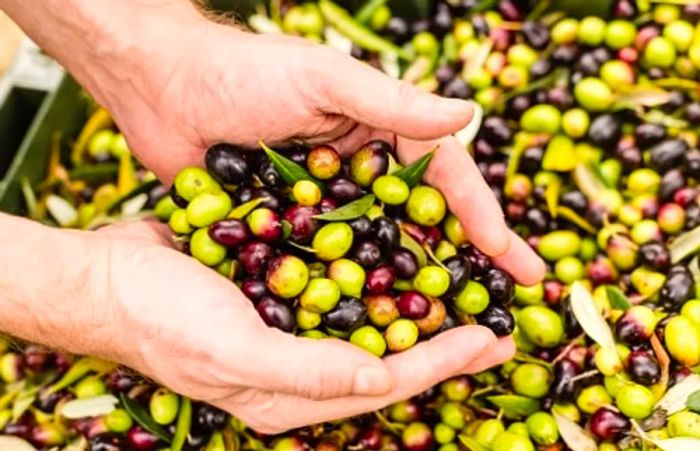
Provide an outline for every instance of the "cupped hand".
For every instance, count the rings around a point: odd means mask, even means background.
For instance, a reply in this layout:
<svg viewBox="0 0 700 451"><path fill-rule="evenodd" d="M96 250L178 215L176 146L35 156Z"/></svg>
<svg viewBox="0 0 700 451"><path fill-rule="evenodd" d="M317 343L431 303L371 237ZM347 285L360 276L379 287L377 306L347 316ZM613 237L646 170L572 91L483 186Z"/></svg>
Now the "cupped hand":
<svg viewBox="0 0 700 451"><path fill-rule="evenodd" d="M347 342L332 338L317 340L297 337L266 326L252 305L230 281L175 249L168 228L152 222L133 222L111 226L93 233L94 249L100 249L104 257L94 269L92 282L102 326L100 334L110 341L99 346L110 354L102 355L127 365L177 392L225 409L259 432L275 433L299 426L346 417L381 408L391 403L411 397L452 376L484 370L510 357L515 350L511 338L498 340L489 330L480 326L464 326L450 330L405 352L381 359Z"/></svg>

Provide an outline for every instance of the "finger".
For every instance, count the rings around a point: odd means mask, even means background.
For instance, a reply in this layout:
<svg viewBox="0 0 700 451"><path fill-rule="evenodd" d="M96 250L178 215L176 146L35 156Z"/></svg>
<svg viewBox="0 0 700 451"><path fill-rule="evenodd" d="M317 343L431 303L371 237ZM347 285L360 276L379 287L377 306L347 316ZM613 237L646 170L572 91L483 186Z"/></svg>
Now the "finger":
<svg viewBox="0 0 700 451"><path fill-rule="evenodd" d="M323 401L319 401L278 394L264 393L248 394L242 399L234 398L218 403L224 408L233 412L255 427L260 428L265 432L277 432L305 425L353 416L365 412L376 410L398 401L406 399L424 391L440 382L463 372L470 362L485 351L496 344L497 340L491 331L481 326L463 326L445 332L404 352L387 357L385 362L397 382L394 387L388 394L381 396L353 396Z"/></svg>
<svg viewBox="0 0 700 451"><path fill-rule="evenodd" d="M436 141L414 141L399 137L397 141L397 153L404 164L411 163L439 145L439 146L424 177L425 181L439 189L445 196L450 210L460 221L464 227L471 242L488 255L492 256L504 254L508 249L511 236L504 219L502 211L493 193L482 177L476 165L464 148L454 137L446 137Z"/></svg>
<svg viewBox="0 0 700 451"><path fill-rule="evenodd" d="M543 261L528 244L513 232L509 230L510 238L510 246L505 254L493 258L495 264L509 273L513 275L517 282L523 285L532 285L541 281L544 277L546 269Z"/></svg>
<svg viewBox="0 0 700 451"><path fill-rule="evenodd" d="M146 220L131 221L129 220L124 220L99 229L99 234L104 235L108 235L115 238L126 238L134 240L144 240L157 243L163 245L172 246L172 233L167 225L156 221Z"/></svg>
<svg viewBox="0 0 700 451"><path fill-rule="evenodd" d="M371 67L345 55L334 52L325 56L326 60L319 81L320 96L330 103L323 108L323 112L348 116L357 121L380 129L389 130L414 139L431 139L450 134L466 126L472 118L473 110L469 103L461 100L444 98L424 91L408 83L394 79Z"/></svg>
<svg viewBox="0 0 700 451"><path fill-rule="evenodd" d="M248 384L269 391L277 391L304 398L320 400L352 395L382 395L390 391L394 384L393 376L383 361L366 351L347 342L335 339L317 340L297 337L269 328L261 333L257 333L256 344L256 359L257 379Z"/></svg>
<svg viewBox="0 0 700 451"><path fill-rule="evenodd" d="M515 344L512 337L504 337L499 339L495 345L485 350L476 358L466 365L462 371L465 374L472 374L481 372L512 359L515 354L516 350Z"/></svg>

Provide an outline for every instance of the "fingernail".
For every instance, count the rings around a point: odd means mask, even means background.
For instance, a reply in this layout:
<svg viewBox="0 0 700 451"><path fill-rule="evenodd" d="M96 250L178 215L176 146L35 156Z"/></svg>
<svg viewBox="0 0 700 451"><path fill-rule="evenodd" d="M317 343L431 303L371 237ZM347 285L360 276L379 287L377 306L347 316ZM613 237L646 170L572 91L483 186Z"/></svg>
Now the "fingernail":
<svg viewBox="0 0 700 451"><path fill-rule="evenodd" d="M466 117L471 117L472 113L472 107L470 103L462 100L456 99L446 99L441 100L441 108L444 114L453 116Z"/></svg>
<svg viewBox="0 0 700 451"><path fill-rule="evenodd" d="M393 384L391 377L387 370L371 366L369 367L361 367L356 371L353 390L353 393L357 395L381 395L386 393L392 388Z"/></svg>

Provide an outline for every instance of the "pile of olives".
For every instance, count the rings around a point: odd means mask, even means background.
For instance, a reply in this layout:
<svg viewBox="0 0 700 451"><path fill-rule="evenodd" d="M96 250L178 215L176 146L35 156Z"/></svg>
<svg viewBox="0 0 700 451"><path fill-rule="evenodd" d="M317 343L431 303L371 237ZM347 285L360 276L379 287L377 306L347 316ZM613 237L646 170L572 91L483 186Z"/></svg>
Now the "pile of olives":
<svg viewBox="0 0 700 451"><path fill-rule="evenodd" d="M447 211L445 198L436 188L416 183L420 178L413 168L428 168L423 162L401 169L393 157L394 149L384 141L374 140L358 148L346 162L331 145L264 153L222 144L210 148L205 156L206 168L186 167L176 176L171 194L156 205L156 213L168 223L191 256L235 282L268 325L307 337L320 338L328 336L344 338L378 356L408 349L419 340L460 324L477 323L489 327L500 337L513 332L514 320L506 307L514 296L515 284L508 274L490 265L490 260L469 244L461 223ZM289 184L281 174L298 174Z"/></svg>

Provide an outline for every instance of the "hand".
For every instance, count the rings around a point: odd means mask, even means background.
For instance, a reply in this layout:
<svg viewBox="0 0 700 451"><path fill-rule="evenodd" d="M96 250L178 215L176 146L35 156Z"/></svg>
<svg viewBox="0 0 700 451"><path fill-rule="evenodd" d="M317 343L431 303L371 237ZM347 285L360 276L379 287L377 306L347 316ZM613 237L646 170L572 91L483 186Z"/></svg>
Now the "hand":
<svg viewBox="0 0 700 451"><path fill-rule="evenodd" d="M99 250L90 285L105 288L94 293L102 337L106 340L99 347L109 352L101 355L127 365L184 395L213 404L230 412L258 431L273 433L308 424L342 418L377 409L412 396L454 375L481 371L511 356L514 350L511 339L498 340L488 329L478 326L466 326L450 330L405 352L380 359L353 345L337 339L314 340L296 337L266 326L258 316L252 305L231 282L173 248L167 227L153 223L120 223L89 235L90 247Z"/></svg>

